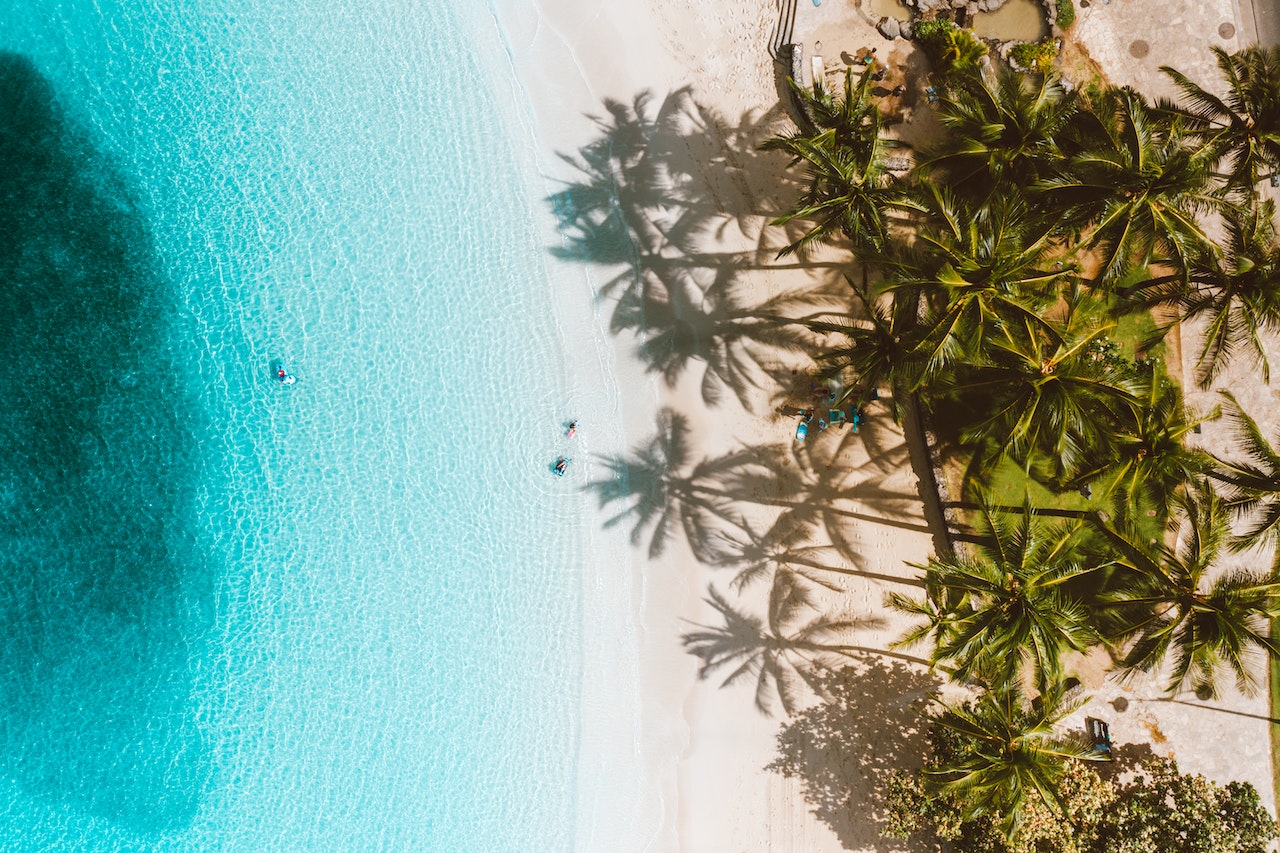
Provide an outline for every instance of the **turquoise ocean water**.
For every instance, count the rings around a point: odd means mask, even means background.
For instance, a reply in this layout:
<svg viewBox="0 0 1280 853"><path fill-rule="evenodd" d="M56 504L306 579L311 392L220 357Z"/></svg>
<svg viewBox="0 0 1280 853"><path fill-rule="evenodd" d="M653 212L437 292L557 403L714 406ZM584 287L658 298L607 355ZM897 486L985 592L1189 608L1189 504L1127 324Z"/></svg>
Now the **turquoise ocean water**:
<svg viewBox="0 0 1280 853"><path fill-rule="evenodd" d="M511 118L493 94L504 50L486 10L447 0L33 0L0 2L0 324L0 613L0 851L552 851L573 845L583 500L579 480L549 475L573 390L535 221L544 201L525 189ZM272 361L283 358L300 381L285 389L271 378Z"/></svg>

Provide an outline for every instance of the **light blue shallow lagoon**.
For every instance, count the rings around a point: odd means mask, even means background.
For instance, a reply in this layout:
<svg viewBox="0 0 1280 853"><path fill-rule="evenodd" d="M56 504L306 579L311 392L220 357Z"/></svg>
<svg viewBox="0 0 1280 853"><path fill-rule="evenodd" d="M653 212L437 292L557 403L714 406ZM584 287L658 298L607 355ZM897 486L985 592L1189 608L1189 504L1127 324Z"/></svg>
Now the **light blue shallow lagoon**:
<svg viewBox="0 0 1280 853"><path fill-rule="evenodd" d="M578 467L559 480L548 466L573 446L562 434L574 388L535 221L544 204L522 177L514 114L493 97L504 52L487 10L456 0L1 0L0 11L0 392L0 851L555 851L573 846L584 503ZM280 359L299 381L284 387L272 375Z"/></svg>

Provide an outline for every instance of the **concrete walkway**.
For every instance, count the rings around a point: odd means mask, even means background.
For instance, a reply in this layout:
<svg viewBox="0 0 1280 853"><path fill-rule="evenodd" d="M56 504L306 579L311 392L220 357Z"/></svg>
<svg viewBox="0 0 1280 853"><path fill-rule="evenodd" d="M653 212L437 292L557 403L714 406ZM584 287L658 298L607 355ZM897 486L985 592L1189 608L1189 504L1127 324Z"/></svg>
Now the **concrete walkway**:
<svg viewBox="0 0 1280 853"><path fill-rule="evenodd" d="M1080 8L1082 0L1076 0L1078 12L1071 36L1087 50L1113 84L1132 86L1149 97L1174 97L1176 90L1169 78L1158 69L1164 65L1172 66L1203 86L1210 86L1218 80L1216 60L1209 48L1216 46L1233 53L1251 42L1234 6L1249 0L1174 0L1153 4L1147 0L1090 0L1090 6Z"/></svg>
<svg viewBox="0 0 1280 853"><path fill-rule="evenodd" d="M1272 0L1236 0L1236 14L1246 44L1260 44L1264 46L1273 46L1280 45L1280 7Z"/></svg>

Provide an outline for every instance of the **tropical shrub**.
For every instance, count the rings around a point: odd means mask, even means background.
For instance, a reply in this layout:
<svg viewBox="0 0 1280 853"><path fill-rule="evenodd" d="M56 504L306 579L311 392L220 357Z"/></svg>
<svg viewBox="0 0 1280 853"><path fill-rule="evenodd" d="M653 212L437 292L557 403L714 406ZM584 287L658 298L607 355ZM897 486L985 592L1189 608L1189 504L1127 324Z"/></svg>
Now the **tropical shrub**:
<svg viewBox="0 0 1280 853"><path fill-rule="evenodd" d="M1174 760L1157 758L1143 766L1140 774L1132 783L1118 787L1116 802L1107 809L1096 827L1097 839L1088 853L1163 853L1175 850L1185 853L1263 853L1277 836L1277 827L1261 804L1257 791L1250 784L1234 782L1221 786L1201 776L1180 773Z"/></svg>
<svg viewBox="0 0 1280 853"><path fill-rule="evenodd" d="M938 71L944 78L956 75L970 74L976 71L978 62L987 52L987 46L970 31L959 27L949 20L919 21L913 25L913 37L920 43Z"/></svg>
<svg viewBox="0 0 1280 853"><path fill-rule="evenodd" d="M878 791L883 809L882 835L901 840L922 833L947 842L955 853L1163 853L1261 853L1280 835L1252 785L1236 782L1221 786L1199 775L1182 774L1173 760L1156 758L1141 766L1135 779L1124 784L1103 779L1082 761L1067 762L1056 789L1062 808L1051 808L1041 799L1025 804L1020 821L1007 833L991 815L965 820L963 802L954 795L929 792L923 773L898 772L886 777Z"/></svg>
<svg viewBox="0 0 1280 853"><path fill-rule="evenodd" d="M1064 29L1068 28L1074 23L1076 14L1073 2L1073 0L1057 0L1056 23L1059 28Z"/></svg>
<svg viewBox="0 0 1280 853"><path fill-rule="evenodd" d="M946 38L946 34L956 29L956 25L952 21L944 19L935 19L931 20L922 20L913 24L912 33L914 39L918 42L927 46L938 43Z"/></svg>
<svg viewBox="0 0 1280 853"><path fill-rule="evenodd" d="M1034 71L1039 74L1045 74L1049 73L1058 54L1059 50L1056 40L1052 38L1047 38L1037 42L1021 42L1012 47L1009 54L1011 60L1021 67Z"/></svg>

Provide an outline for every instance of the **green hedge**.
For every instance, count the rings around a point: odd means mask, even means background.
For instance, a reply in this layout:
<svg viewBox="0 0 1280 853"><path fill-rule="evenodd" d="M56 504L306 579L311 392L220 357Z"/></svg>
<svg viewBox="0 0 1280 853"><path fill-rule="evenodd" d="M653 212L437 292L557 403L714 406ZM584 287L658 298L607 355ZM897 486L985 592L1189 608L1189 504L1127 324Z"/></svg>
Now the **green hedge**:
<svg viewBox="0 0 1280 853"><path fill-rule="evenodd" d="M1071 26L1075 20L1075 8L1072 0L1057 0L1057 4L1056 23L1059 28L1065 29Z"/></svg>

